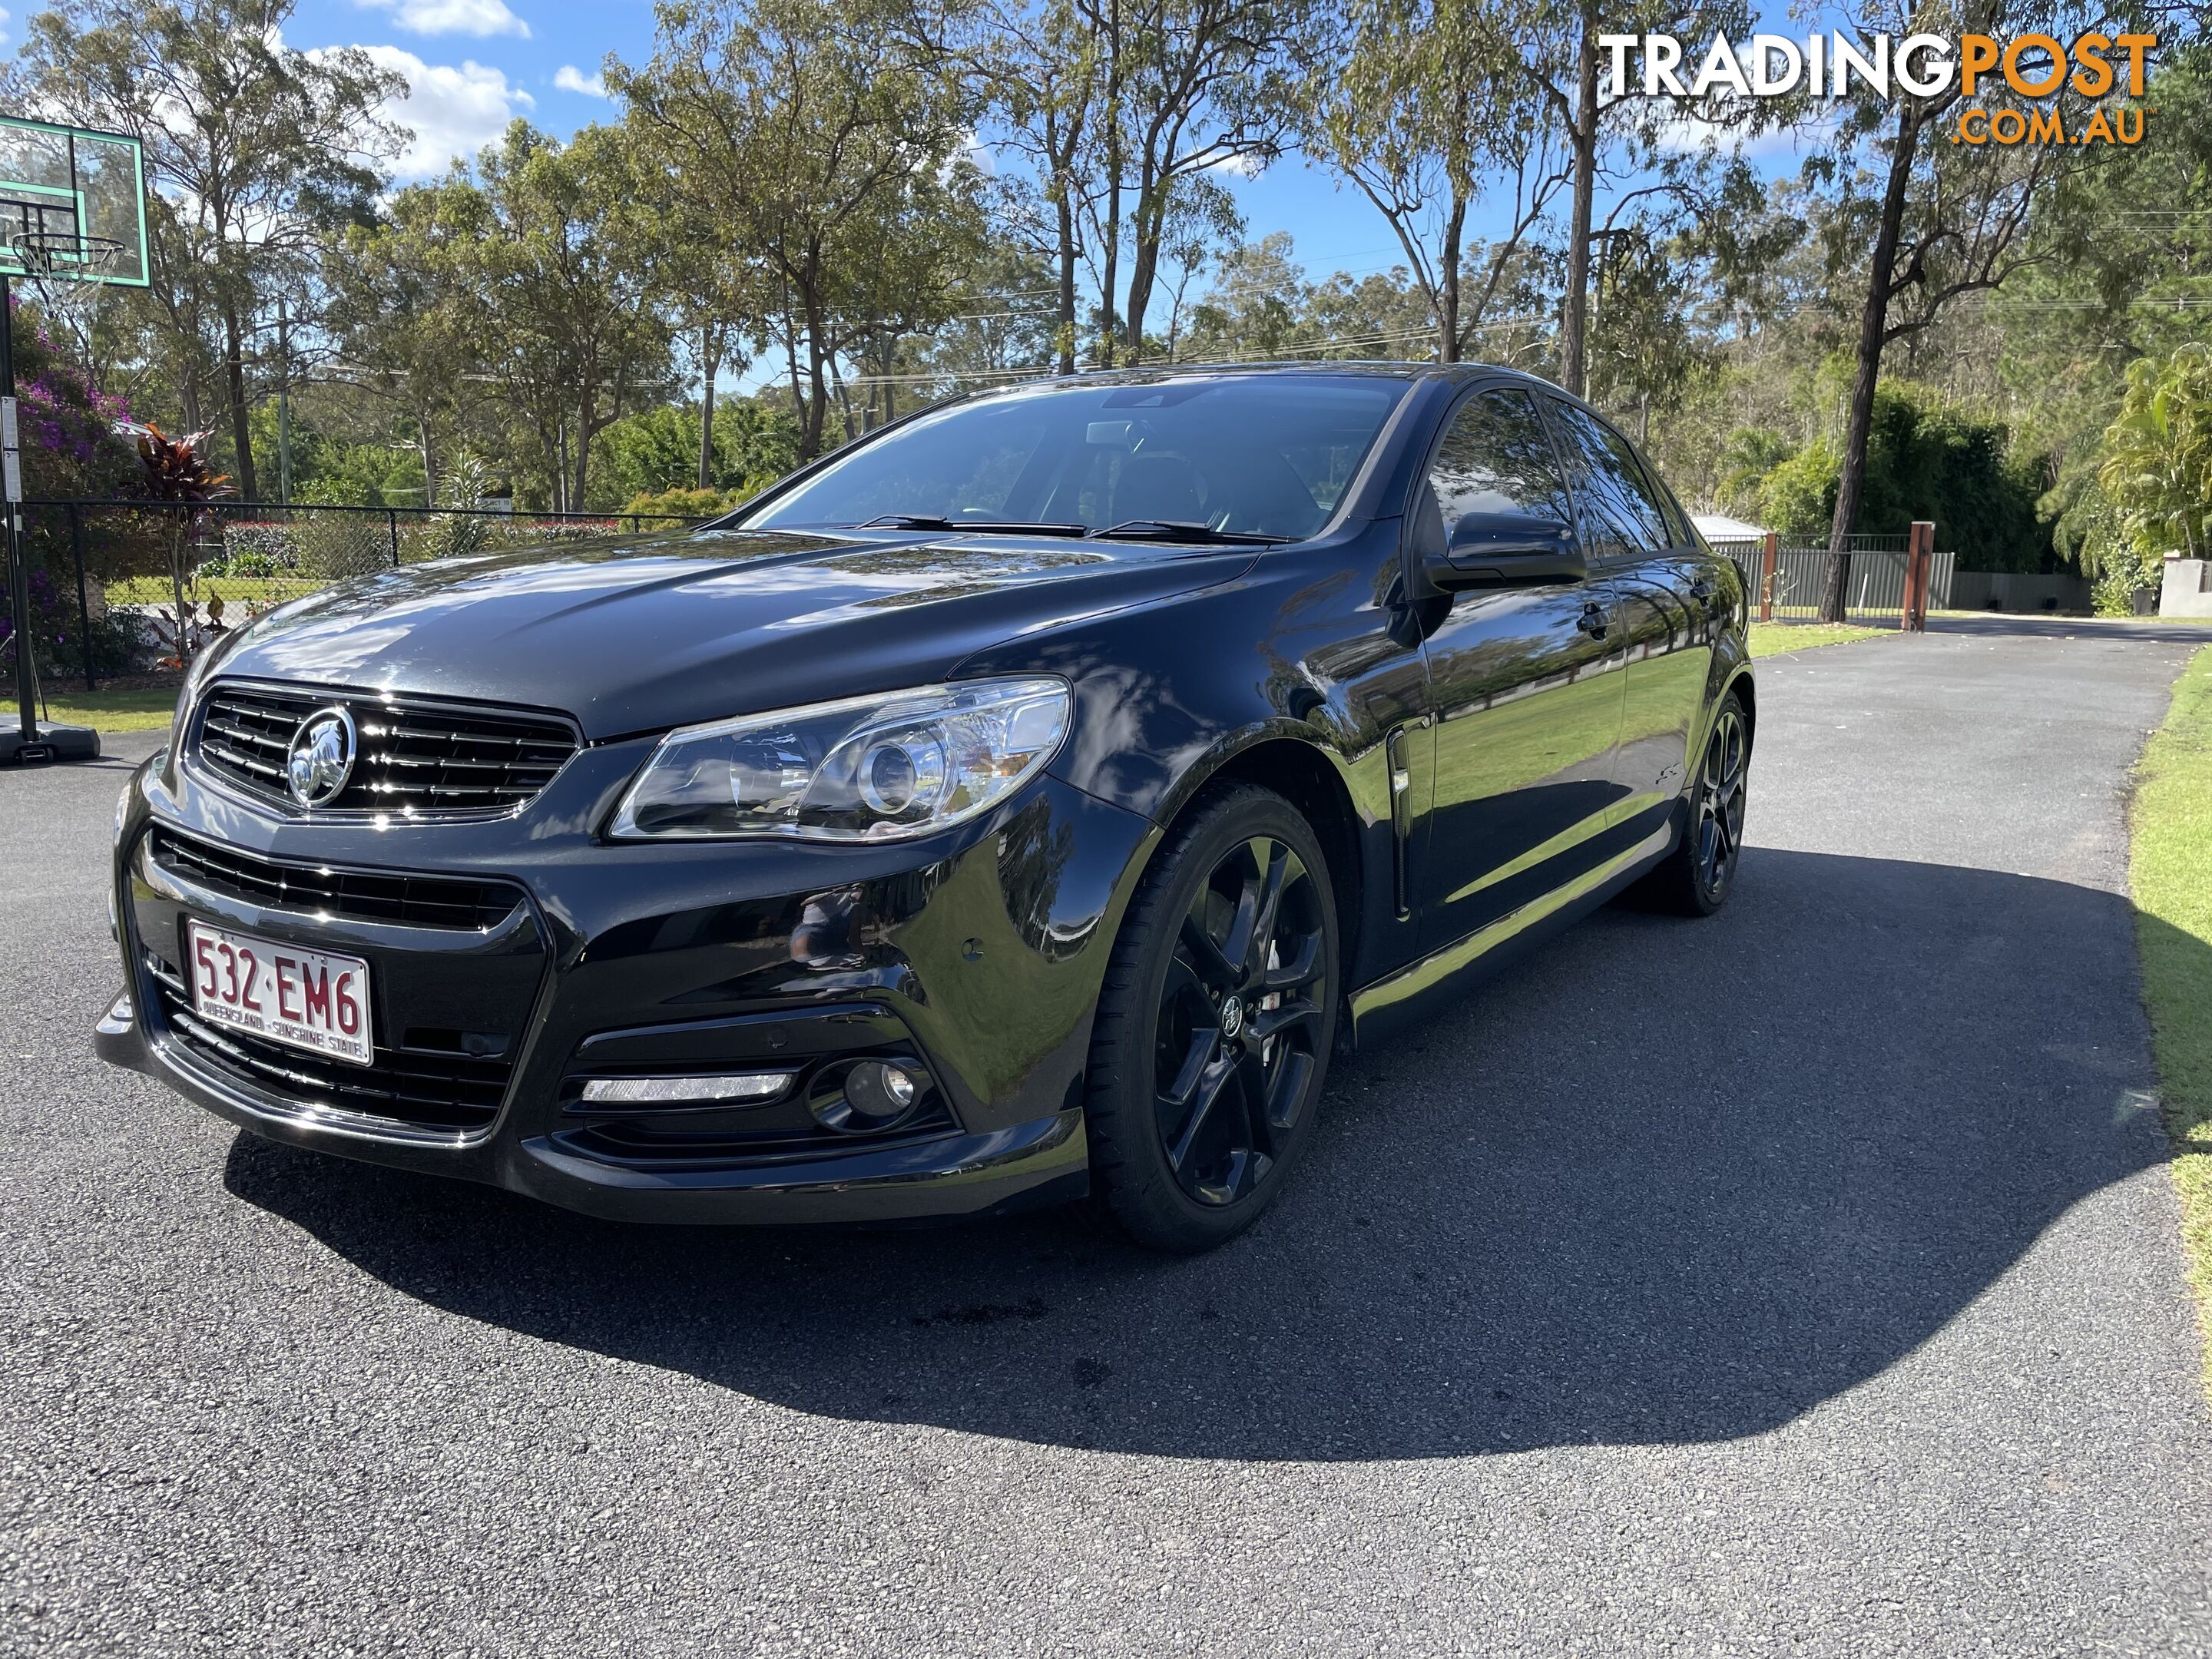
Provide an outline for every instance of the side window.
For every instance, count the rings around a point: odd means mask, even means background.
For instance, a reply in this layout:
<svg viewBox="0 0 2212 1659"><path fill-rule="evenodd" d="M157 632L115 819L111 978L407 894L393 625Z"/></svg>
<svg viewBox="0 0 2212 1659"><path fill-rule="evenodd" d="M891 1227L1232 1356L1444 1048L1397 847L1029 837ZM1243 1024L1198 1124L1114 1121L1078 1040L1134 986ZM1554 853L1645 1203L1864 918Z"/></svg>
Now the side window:
<svg viewBox="0 0 2212 1659"><path fill-rule="evenodd" d="M1532 396L1523 391L1507 388L1478 393L1462 404L1430 468L1429 479L1441 514L1447 541L1460 519L1470 513L1519 513L1571 523L1568 497L1558 461Z"/></svg>
<svg viewBox="0 0 2212 1659"><path fill-rule="evenodd" d="M1694 530L1677 500L1647 462L1644 468L1644 475L1663 514L1670 546L1677 550L1695 548L1698 544Z"/></svg>
<svg viewBox="0 0 2212 1659"><path fill-rule="evenodd" d="M1662 514L1642 477L1640 467L1626 443L1583 410L1557 399L1548 399L1578 507L1582 509L1586 550L1594 558L1627 556L1663 550L1672 540Z"/></svg>

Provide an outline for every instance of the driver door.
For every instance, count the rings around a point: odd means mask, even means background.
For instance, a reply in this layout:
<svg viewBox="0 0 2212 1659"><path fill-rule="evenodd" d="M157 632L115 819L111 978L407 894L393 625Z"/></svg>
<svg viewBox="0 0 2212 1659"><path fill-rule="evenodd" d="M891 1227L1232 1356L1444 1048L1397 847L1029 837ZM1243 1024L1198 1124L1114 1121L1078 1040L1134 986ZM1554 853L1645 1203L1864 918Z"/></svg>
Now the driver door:
<svg viewBox="0 0 2212 1659"><path fill-rule="evenodd" d="M1625 692L1611 583L1599 580L1458 593L1424 645L1434 739L1434 799L1422 864L1423 948L1431 951L1480 930L1595 866L1606 846L1601 836L1620 792L1614 774ZM1426 486L1448 539L1457 520L1470 513L1516 513L1574 524L1569 488L1534 396L1517 386L1475 390L1456 407L1428 467Z"/></svg>

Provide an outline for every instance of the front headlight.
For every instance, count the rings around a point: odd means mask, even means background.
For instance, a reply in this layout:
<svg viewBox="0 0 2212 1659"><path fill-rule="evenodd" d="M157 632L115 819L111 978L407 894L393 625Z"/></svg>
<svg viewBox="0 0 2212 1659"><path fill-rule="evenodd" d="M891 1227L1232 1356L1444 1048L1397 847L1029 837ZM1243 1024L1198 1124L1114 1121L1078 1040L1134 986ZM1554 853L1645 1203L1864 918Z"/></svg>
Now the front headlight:
<svg viewBox="0 0 2212 1659"><path fill-rule="evenodd" d="M834 842L875 842L914 836L970 818L1018 788L1052 760L1069 727L1071 698L1064 681L1030 678L963 682L813 705L677 730L664 738L623 799L610 833L618 838L773 836Z"/></svg>

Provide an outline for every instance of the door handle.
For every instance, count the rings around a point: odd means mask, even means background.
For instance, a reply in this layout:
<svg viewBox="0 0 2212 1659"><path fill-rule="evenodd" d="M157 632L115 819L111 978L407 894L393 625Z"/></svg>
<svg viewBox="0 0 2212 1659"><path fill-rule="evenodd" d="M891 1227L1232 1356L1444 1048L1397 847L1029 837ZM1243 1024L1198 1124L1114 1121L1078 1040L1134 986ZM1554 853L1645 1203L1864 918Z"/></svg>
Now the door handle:
<svg viewBox="0 0 2212 1659"><path fill-rule="evenodd" d="M1710 599L1714 591L1711 580L1700 575L1690 586L1688 592L1691 599L1701 604Z"/></svg>
<svg viewBox="0 0 2212 1659"><path fill-rule="evenodd" d="M1604 608L1594 601L1586 605L1577 623L1577 628L1598 640L1602 641L1609 629Z"/></svg>

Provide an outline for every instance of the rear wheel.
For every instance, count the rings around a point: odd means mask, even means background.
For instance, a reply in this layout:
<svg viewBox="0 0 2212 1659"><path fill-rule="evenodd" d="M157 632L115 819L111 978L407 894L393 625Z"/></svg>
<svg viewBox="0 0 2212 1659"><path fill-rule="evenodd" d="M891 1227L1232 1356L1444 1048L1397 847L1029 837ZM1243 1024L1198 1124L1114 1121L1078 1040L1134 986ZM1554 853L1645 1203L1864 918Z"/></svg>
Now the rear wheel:
<svg viewBox="0 0 2212 1659"><path fill-rule="evenodd" d="M1107 1211L1136 1242L1182 1253L1207 1249L1239 1232L1271 1203L1310 1138L1334 1031L1339 972L1334 900L1325 859L1309 824L1282 797L1248 785L1226 789L1199 806L1149 872L1117 943L1095 1026L1087 1111L1096 1182Z"/></svg>
<svg viewBox="0 0 2212 1659"><path fill-rule="evenodd" d="M1664 909L1692 916L1711 915L1720 908L1731 891L1741 850L1751 744L1750 726L1737 694L1730 690L1721 702L1690 798L1690 820L1680 844L1641 885L1643 895Z"/></svg>

